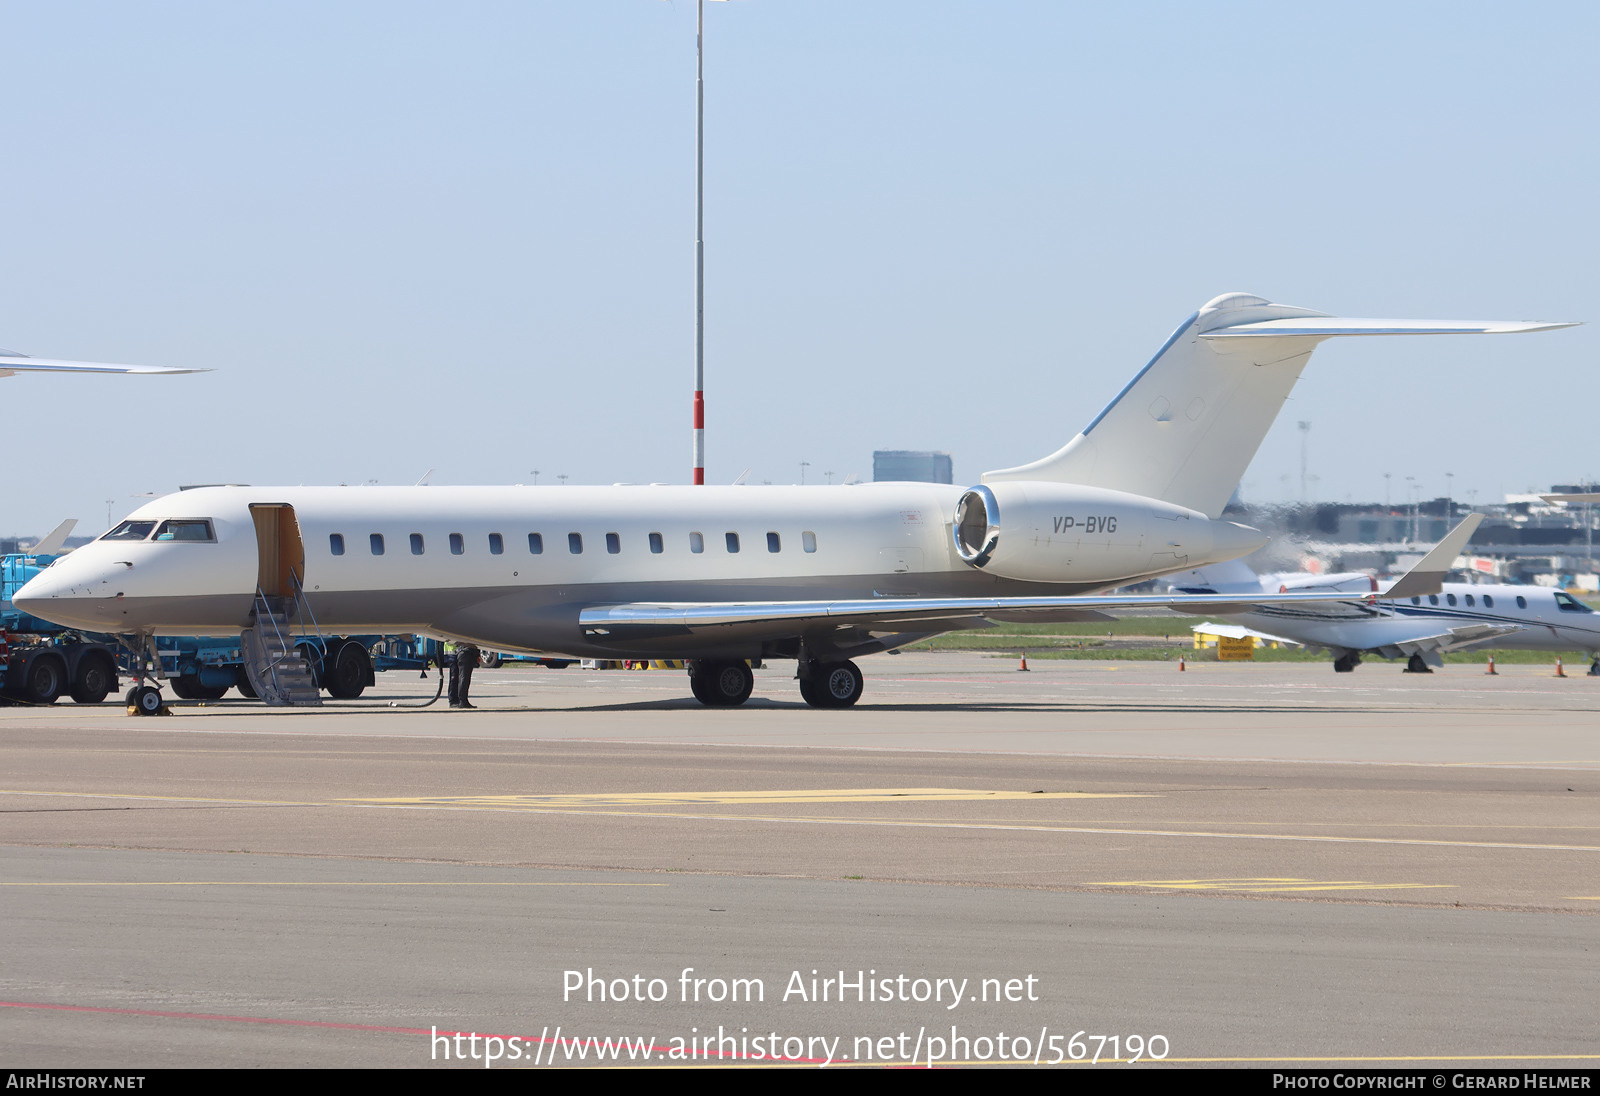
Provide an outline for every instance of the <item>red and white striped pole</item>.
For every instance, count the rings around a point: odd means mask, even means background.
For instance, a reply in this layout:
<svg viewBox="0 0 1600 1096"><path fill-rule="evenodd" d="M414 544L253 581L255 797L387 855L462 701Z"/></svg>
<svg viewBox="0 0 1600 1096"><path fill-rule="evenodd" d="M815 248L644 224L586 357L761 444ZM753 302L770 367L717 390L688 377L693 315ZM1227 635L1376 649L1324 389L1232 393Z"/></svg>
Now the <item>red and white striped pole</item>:
<svg viewBox="0 0 1600 1096"><path fill-rule="evenodd" d="M705 462L704 439L704 308L703 173L703 0L697 0L696 153L696 227L695 252L696 274L695 303L695 375L693 409L693 484L703 486Z"/></svg>

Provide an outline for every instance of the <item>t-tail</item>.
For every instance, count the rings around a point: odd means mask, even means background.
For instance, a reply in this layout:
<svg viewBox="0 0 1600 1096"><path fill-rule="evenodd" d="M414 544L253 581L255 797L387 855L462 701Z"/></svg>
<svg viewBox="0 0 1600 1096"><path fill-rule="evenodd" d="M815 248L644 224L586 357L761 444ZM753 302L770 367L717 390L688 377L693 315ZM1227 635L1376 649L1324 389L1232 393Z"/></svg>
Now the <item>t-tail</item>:
<svg viewBox="0 0 1600 1096"><path fill-rule="evenodd" d="M1319 342L1338 336L1497 333L1523 332L1574 326L1552 322L1382 320L1339 318L1241 293L1218 296L1181 324L1151 360L1089 425L1057 452L1031 464L985 473L984 485L1021 481L1085 485L1159 500L1218 518Z"/></svg>

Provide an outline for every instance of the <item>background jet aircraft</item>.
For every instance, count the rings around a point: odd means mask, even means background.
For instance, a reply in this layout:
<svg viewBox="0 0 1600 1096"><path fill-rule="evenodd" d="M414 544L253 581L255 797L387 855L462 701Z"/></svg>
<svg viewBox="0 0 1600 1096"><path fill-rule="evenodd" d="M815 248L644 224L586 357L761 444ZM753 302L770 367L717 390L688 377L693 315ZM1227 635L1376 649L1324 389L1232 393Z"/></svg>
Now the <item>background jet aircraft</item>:
<svg viewBox="0 0 1600 1096"><path fill-rule="evenodd" d="M1560 651L1585 650L1591 657L1590 674L1600 676L1600 614L1565 592L1540 586L1443 583L1438 591L1409 594L1403 590L1381 590L1378 582L1366 574L1256 574L1238 560L1185 573L1172 584L1172 591L1187 593L1275 594L1281 592L1348 591L1351 600L1301 605L1266 605L1241 601L1238 612L1227 613L1227 623L1208 622L1193 629L1197 632L1234 637L1251 636L1294 643L1333 653L1335 672L1350 672L1367 656L1406 660L1409 672L1429 672L1450 651L1491 645L1501 648Z"/></svg>

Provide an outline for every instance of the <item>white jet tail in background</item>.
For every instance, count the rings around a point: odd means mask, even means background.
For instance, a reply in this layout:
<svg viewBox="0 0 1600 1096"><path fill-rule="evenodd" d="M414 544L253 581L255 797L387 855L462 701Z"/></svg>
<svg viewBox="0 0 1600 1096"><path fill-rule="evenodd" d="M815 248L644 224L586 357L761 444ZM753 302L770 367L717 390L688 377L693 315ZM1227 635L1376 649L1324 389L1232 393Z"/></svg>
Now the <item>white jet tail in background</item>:
<svg viewBox="0 0 1600 1096"><path fill-rule="evenodd" d="M1162 500L1218 518L1318 343L1335 336L1524 332L1574 326L1570 323L1345 319L1236 292L1217 297L1182 324L1150 362L1084 430L1053 455L1024 466L985 473L981 482L1042 481L1099 487Z"/></svg>

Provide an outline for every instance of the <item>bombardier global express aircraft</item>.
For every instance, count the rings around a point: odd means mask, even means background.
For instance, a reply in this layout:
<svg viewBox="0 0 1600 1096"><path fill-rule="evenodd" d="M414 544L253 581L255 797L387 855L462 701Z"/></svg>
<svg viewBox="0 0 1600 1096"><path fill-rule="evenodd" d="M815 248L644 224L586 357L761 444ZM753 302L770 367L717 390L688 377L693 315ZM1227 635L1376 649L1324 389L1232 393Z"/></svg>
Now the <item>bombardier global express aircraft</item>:
<svg viewBox="0 0 1600 1096"><path fill-rule="evenodd" d="M1240 293L1217 297L1183 322L1152 359L1090 424L1055 453L1029 465L987 473L973 488L916 483L802 487L203 487L152 501L99 539L55 563L15 595L18 608L69 627L118 634L145 651L155 634L260 634L258 677L293 652L292 642L272 646L268 632L315 626L332 634L419 632L499 649L615 659L686 659L693 693L708 705L738 705L752 690L751 659L796 659L801 696L814 707L847 707L861 696L863 678L853 659L989 619L1096 619L1104 609L1151 603L1197 608L1229 601L1215 595L1118 596L1095 593L1247 554L1266 541L1258 530L1221 520L1222 510L1318 342L1339 336L1519 332L1566 326L1558 323L1346 320ZM141 683L129 695L140 711L160 709L157 689ZM1326 594L1285 594L1269 601L1326 600ZM354 651L344 669L335 672L365 671Z"/></svg>

